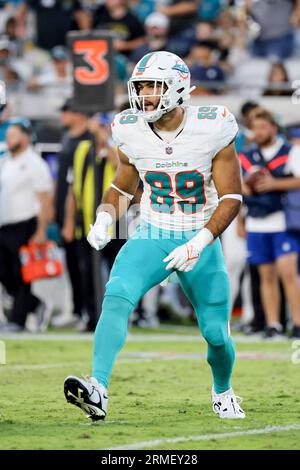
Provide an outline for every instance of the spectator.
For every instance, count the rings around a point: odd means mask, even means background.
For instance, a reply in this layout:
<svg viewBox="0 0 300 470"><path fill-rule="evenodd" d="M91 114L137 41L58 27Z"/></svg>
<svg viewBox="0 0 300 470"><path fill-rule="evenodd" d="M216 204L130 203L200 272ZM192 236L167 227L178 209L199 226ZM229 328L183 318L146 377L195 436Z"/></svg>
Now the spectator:
<svg viewBox="0 0 300 470"><path fill-rule="evenodd" d="M131 9L139 19L142 22L144 22L147 16L148 16L155 11L157 0L130 0L129 4Z"/></svg>
<svg viewBox="0 0 300 470"><path fill-rule="evenodd" d="M32 90L40 91L48 95L61 96L65 98L71 94L72 88L72 76L68 50L62 46L56 46L50 52L52 61L47 68L46 66L42 73L28 81L28 88Z"/></svg>
<svg viewBox="0 0 300 470"><path fill-rule="evenodd" d="M12 17L17 14L19 6L24 1L20 0L13 0L9 1L5 0L0 0L0 32L3 32L5 29L5 25L8 19L8 18Z"/></svg>
<svg viewBox="0 0 300 470"><path fill-rule="evenodd" d="M299 147L293 145L279 137L276 123L272 114L261 108L255 108L249 117L256 142L239 154L244 176L244 185L245 201L248 211L246 218L246 226L249 263L258 266L260 278L262 300L266 317L266 324L265 337L273 337L281 333L282 328L279 322L280 295L278 278L282 281L285 295L291 310L294 325L292 332L292 337L300 337L300 294L297 269L298 257L298 246L296 237L287 231L283 207L283 197L286 191L300 188L300 154Z"/></svg>
<svg viewBox="0 0 300 470"><path fill-rule="evenodd" d="M215 37L218 41L218 44L221 51L220 59L223 65L228 72L239 66L241 62L249 58L249 52L247 48L248 42L247 31L247 24L244 18L239 16L235 10L229 9L225 9L220 15L217 21L217 26L215 32Z"/></svg>
<svg viewBox="0 0 300 470"><path fill-rule="evenodd" d="M245 282L247 283L248 271L250 276L250 293L253 312L251 320L243 325L243 332L249 335L264 331L265 327L265 316L260 293L260 283L258 270L256 265L248 265L244 258L243 268L244 272L242 282L242 295L243 307L248 294L244 287ZM254 109L258 108L258 104L253 101L247 101L241 106L240 113L240 118L239 131L235 143L238 154L245 147L251 144L254 140L254 134L252 130L249 117ZM240 246L243 239L246 244L247 234L245 230L245 212L243 207L235 223ZM232 258L232 236L229 241L231 250L227 250L227 257ZM228 232L232 231L229 226ZM233 282L236 283L236 278Z"/></svg>
<svg viewBox="0 0 300 470"><path fill-rule="evenodd" d="M144 24L145 30L146 42L132 52L129 58L131 62L135 64L145 55L150 52L154 51L167 50L172 52L169 46L168 42L169 24L169 20L167 16L161 13L155 12L147 17Z"/></svg>
<svg viewBox="0 0 300 470"><path fill-rule="evenodd" d="M283 63L278 62L273 64L272 63L270 70L268 78L268 88L264 91L263 96L291 96L293 92L290 86L290 82L287 71Z"/></svg>
<svg viewBox="0 0 300 470"><path fill-rule="evenodd" d="M144 26L145 28L146 40L145 44L143 44L130 54L129 58L132 63L136 63L145 55L153 51L169 51L180 56L186 56L189 51L190 44L186 41L177 41L169 37L169 25L170 23L168 17L162 13L154 12L146 18Z"/></svg>
<svg viewBox="0 0 300 470"><path fill-rule="evenodd" d="M300 23L300 1L286 0L249 0L249 13L260 26L261 29L259 37L253 41L252 48L253 54L258 57L275 58L283 60L292 56L294 51L294 32L291 27L299 27Z"/></svg>
<svg viewBox="0 0 300 470"><path fill-rule="evenodd" d="M134 50L144 43L144 32L142 24L134 14L130 12L127 0L105 0L104 5L103 5L96 9L94 16L94 28L100 29L103 28L109 29L115 33L117 37L114 41L114 47L115 51L128 55Z"/></svg>
<svg viewBox="0 0 300 470"><path fill-rule="evenodd" d="M7 19L5 26L4 33L8 38L11 43L12 43L17 56L21 56L24 51L24 41L19 37L17 20L16 18L12 16Z"/></svg>
<svg viewBox="0 0 300 470"><path fill-rule="evenodd" d="M68 180L70 184L66 205L66 212L62 234L65 240L71 242L75 235L77 251L79 257L80 277L84 307L88 317L87 322L81 325L80 331L94 331L98 318L98 304L100 305L99 293L95 288L97 281L97 274L95 274L94 265L95 253L85 238L95 217L95 211L102 196L113 180L117 163L117 157L110 134L110 128L105 116L98 114L91 120L89 127L93 137L88 140L79 142L74 154L73 171L69 173ZM110 270L123 241L114 240L111 247L103 250L102 254L107 263ZM100 182L97 187L95 181Z"/></svg>
<svg viewBox="0 0 300 470"><path fill-rule="evenodd" d="M287 202L295 213L296 217L300 222L300 191L299 189L290 193L290 198ZM300 126L296 127L293 127L288 130L288 134L290 142L294 145L300 148ZM293 232L298 241L299 254L298 263L298 273L300 276L300 224L296 224L298 226L293 228Z"/></svg>
<svg viewBox="0 0 300 470"><path fill-rule="evenodd" d="M5 81L5 82L7 86L6 79L7 70L11 61L14 56L14 50L13 45L7 36L1 36L0 39L0 79Z"/></svg>
<svg viewBox="0 0 300 470"><path fill-rule="evenodd" d="M240 113L240 120L239 131L235 142L236 144L236 148L237 152L241 151L243 147L248 145L253 142L254 138L254 134L251 128L249 116L254 109L258 107L257 103L253 101L247 101L241 106Z"/></svg>
<svg viewBox="0 0 300 470"><path fill-rule="evenodd" d="M197 1L190 0L186 1L176 0L171 0L167 2L160 2L157 8L157 10L167 16L170 22L169 44L171 47L173 52L183 57L186 57L190 51L192 45L195 41L195 35L194 26L197 21Z"/></svg>
<svg viewBox="0 0 300 470"><path fill-rule="evenodd" d="M260 281L258 269L256 265L251 264L246 267L245 275L247 276L247 272L249 269L250 279L250 291L254 315L250 322L244 325L243 332L249 335L264 331L265 327L265 315L262 303L260 289ZM240 112L240 121L239 132L236 141L236 148L237 152L241 152L242 148L248 146L254 142L255 136L251 128L251 124L250 120L251 112L260 106L257 103L252 101L247 101L242 106ZM245 212L243 209L237 219L237 231L240 238L244 238L246 241L247 235L245 228L245 219L244 221ZM280 310L280 321L284 329L286 325L286 307L283 289L280 282L281 301Z"/></svg>
<svg viewBox="0 0 300 470"><path fill-rule="evenodd" d="M88 141L92 138L88 128L88 116L84 113L80 112L76 107L72 99L67 99L61 109L61 121L62 125L66 131L61 142L62 147L59 156L59 164L58 175L55 194L55 202L56 222L62 231L65 217L65 205L68 188L67 178L68 172L72 171L74 155L76 149L79 143L83 141ZM63 244L66 255L66 260L72 288L73 304L73 312L77 321L81 319L83 312L83 302L81 293L79 263L75 241L64 240L64 234L62 234Z"/></svg>
<svg viewBox="0 0 300 470"><path fill-rule="evenodd" d="M66 36L68 31L77 29L82 30L88 29L91 25L90 16L86 11L82 9L80 2L77 0L70 1L66 0L53 0L49 1L41 0L27 0L20 7L20 11L18 17L26 24L28 9L30 8L36 13L36 43L37 47L50 51L53 47L60 45L66 45Z"/></svg>
<svg viewBox="0 0 300 470"><path fill-rule="evenodd" d="M24 330L27 314L34 311L37 315L37 328L42 330L48 325L47 306L31 293L31 286L23 282L20 270L19 250L22 245L32 241L40 243L46 240L46 229L51 206L52 179L47 164L34 152L30 145L30 135L29 124L24 120L16 120L9 128L7 132L7 144L10 155L1 161L0 178L0 280L9 294L13 296L13 305L11 315L7 324L3 326L1 331L10 332L18 332Z"/></svg>
<svg viewBox="0 0 300 470"><path fill-rule="evenodd" d="M170 35L177 35L183 31L192 28L197 20L197 16L198 2L194 0L170 0L167 5L158 6L157 10L162 13L168 16L170 20Z"/></svg>
<svg viewBox="0 0 300 470"><path fill-rule="evenodd" d="M225 4L224 0L201 0L199 4L199 18L204 21L216 21L219 16L221 12L224 2Z"/></svg>
<svg viewBox="0 0 300 470"><path fill-rule="evenodd" d="M195 94L201 95L218 94L224 90L225 74L223 70L215 56L215 52L217 49L217 43L214 41L202 41L193 46L190 56L191 64L190 69L191 77L193 81L199 82L199 85L196 90Z"/></svg>
<svg viewBox="0 0 300 470"><path fill-rule="evenodd" d="M9 104L3 104L5 105L0 105L0 163L2 158L8 155L6 136L7 131L11 124L11 123L15 121L11 118L11 108Z"/></svg>
<svg viewBox="0 0 300 470"><path fill-rule="evenodd" d="M200 21L196 24L195 29L195 37L196 41L214 40L216 39L215 34L215 29L213 24L207 21Z"/></svg>
<svg viewBox="0 0 300 470"><path fill-rule="evenodd" d="M9 93L16 90L23 84L30 72L30 67L25 62L22 58L17 58L15 48L13 42L9 40L8 36L0 36L0 80L5 81L7 93Z"/></svg>

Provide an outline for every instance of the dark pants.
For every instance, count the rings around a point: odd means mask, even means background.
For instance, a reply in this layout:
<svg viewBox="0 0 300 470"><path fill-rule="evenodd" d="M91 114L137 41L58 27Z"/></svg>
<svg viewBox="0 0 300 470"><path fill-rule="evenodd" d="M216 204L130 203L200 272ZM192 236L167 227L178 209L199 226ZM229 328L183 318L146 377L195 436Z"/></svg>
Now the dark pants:
<svg viewBox="0 0 300 470"><path fill-rule="evenodd" d="M77 247L77 254L79 261L81 292L83 307L88 315L88 326L91 330L95 329L98 319L100 311L100 306L103 300L98 298L100 293L96 291L95 286L98 284L95 281L95 261L93 257L98 254L89 244L85 238L81 239L76 241ZM120 249L126 240L120 240L113 240L101 251L101 255L107 263L109 272ZM100 264L99 266L99 277L100 275Z"/></svg>
<svg viewBox="0 0 300 470"><path fill-rule="evenodd" d="M5 225L0 228L0 281L4 286L7 291L13 298L13 305L11 315L9 320L18 324L23 327L25 325L27 314L35 310L41 301L31 293L31 285L24 283L21 276L20 267L19 249L22 245L27 244L29 240L36 230L37 226L37 221L35 217L26 221L14 224Z"/></svg>
<svg viewBox="0 0 300 470"><path fill-rule="evenodd" d="M93 263L92 252L93 248L89 244L85 238L76 241L77 254L79 263L80 281L80 289L83 309L85 310L88 315L88 326L91 330L96 327L97 319L97 313L95 293L94 284Z"/></svg>
<svg viewBox="0 0 300 470"><path fill-rule="evenodd" d="M252 47L252 51L254 56L259 57L264 57L269 58L271 57L283 60L288 58L292 56L294 49L294 35L293 30L285 35L277 38L268 39L264 40L258 39L253 42Z"/></svg>
<svg viewBox="0 0 300 470"><path fill-rule="evenodd" d="M81 289L80 271L79 266L79 262L77 250L77 244L75 240L71 242L64 242L63 246L65 250L66 258L66 262L71 284L72 289L73 309L74 313L80 316L82 315L83 303Z"/></svg>

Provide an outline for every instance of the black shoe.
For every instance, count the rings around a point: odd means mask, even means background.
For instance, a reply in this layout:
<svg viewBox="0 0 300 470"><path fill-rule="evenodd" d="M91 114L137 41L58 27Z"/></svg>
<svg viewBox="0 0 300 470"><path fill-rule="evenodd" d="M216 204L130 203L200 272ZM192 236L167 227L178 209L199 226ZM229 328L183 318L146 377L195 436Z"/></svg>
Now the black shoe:
<svg viewBox="0 0 300 470"><path fill-rule="evenodd" d="M96 378L92 377L86 379L73 376L68 376L64 382L64 393L67 401L72 404L82 409L92 421L96 421L105 419L108 400L107 391L105 387L97 382Z"/></svg>
<svg viewBox="0 0 300 470"><path fill-rule="evenodd" d="M24 331L24 327L16 323L12 322L8 322L0 327L0 332L3 333L17 333L22 332Z"/></svg>
<svg viewBox="0 0 300 470"><path fill-rule="evenodd" d="M268 339L270 339L279 338L283 336L282 330L274 326L266 326L263 334L263 338Z"/></svg>
<svg viewBox="0 0 300 470"><path fill-rule="evenodd" d="M290 338L300 338L300 326L298 326L294 325L292 329L290 334Z"/></svg>
<svg viewBox="0 0 300 470"><path fill-rule="evenodd" d="M77 328L78 332L83 333L93 333L95 331L96 327L96 325L88 323L86 324L83 323Z"/></svg>
<svg viewBox="0 0 300 470"><path fill-rule="evenodd" d="M261 333L264 331L264 327L259 327L259 326L255 324L250 323L245 325L242 328L242 332L246 335L251 335L259 333Z"/></svg>

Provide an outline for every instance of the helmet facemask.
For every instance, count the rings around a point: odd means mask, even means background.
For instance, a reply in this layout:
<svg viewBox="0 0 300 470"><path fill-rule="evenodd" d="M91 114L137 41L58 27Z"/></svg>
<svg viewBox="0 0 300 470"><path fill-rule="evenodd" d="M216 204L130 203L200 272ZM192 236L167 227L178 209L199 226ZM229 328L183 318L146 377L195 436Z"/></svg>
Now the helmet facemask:
<svg viewBox="0 0 300 470"><path fill-rule="evenodd" d="M154 122L161 118L163 114L167 113L174 109L178 105L183 103L183 99L178 92L174 93L174 78L160 79L151 79L147 78L143 79L131 78L128 83L128 92L129 100L132 111L135 115L139 115L148 122ZM143 82L154 82L153 94L139 96L138 83ZM149 98L154 98L152 97L159 98L158 106L152 111L145 111L145 102Z"/></svg>

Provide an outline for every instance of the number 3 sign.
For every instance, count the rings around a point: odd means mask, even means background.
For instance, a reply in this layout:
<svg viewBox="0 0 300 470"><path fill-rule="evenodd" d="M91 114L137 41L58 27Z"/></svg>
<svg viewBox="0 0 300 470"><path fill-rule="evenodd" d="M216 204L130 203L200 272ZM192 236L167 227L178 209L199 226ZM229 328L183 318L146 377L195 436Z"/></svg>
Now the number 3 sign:
<svg viewBox="0 0 300 470"><path fill-rule="evenodd" d="M69 44L72 51L73 63L74 97L74 101L79 108L87 112L110 111L114 109L114 73L113 60L112 39L110 35L102 32L94 31L90 33L85 33L71 32L68 36Z"/></svg>

